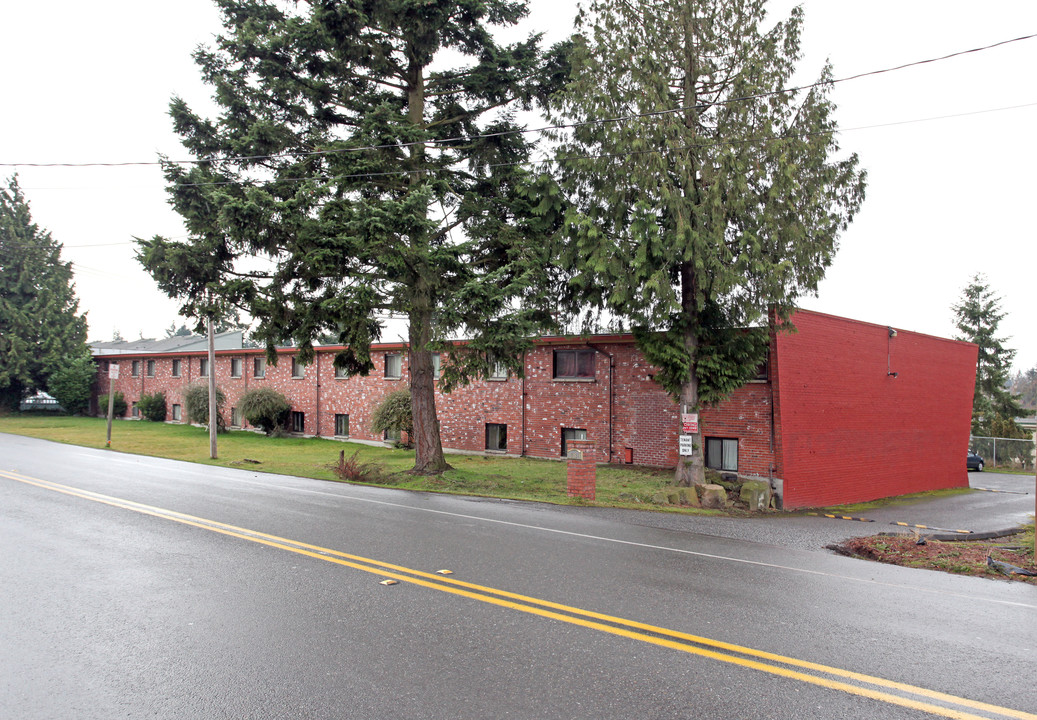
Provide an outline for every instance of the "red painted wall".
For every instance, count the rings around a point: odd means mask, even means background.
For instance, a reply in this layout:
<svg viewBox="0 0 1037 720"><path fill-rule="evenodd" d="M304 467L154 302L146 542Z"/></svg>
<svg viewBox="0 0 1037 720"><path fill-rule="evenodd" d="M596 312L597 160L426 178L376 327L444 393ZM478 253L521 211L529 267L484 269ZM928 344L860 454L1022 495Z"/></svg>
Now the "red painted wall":
<svg viewBox="0 0 1037 720"><path fill-rule="evenodd" d="M964 456L968 446L977 353L977 346L901 330L891 339L887 327L801 310L793 317L797 332L776 335L776 357L771 376L776 389L775 418L780 449L776 458L778 476L784 478L784 507L820 506L867 500L894 495L967 485Z"/></svg>

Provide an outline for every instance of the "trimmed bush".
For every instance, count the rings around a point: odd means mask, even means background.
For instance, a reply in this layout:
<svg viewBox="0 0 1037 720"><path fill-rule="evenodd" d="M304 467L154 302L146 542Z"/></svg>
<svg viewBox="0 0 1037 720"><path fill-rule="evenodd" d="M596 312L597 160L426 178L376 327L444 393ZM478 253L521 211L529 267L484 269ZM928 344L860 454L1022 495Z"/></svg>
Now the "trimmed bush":
<svg viewBox="0 0 1037 720"><path fill-rule="evenodd" d="M249 390L243 393L238 403L238 407L246 421L250 424L263 430L266 434L280 437L286 434L286 430L290 416L291 407L284 395L269 387L262 387Z"/></svg>
<svg viewBox="0 0 1037 720"><path fill-rule="evenodd" d="M183 404L188 416L189 422L208 426L209 418L208 386L207 382L191 384L183 393ZM225 403L225 396L217 386L216 391L217 419L217 432L223 432L227 429L220 409Z"/></svg>
<svg viewBox="0 0 1037 720"><path fill-rule="evenodd" d="M167 412L166 400L163 393L159 392L154 394L143 394L138 402L138 409L142 417L147 420L154 422L164 422L166 418Z"/></svg>
<svg viewBox="0 0 1037 720"><path fill-rule="evenodd" d="M116 391L114 394L113 417L125 417L127 412L127 405L122 392ZM107 417L109 397L107 393L99 397L99 405L98 409L101 416Z"/></svg>
<svg viewBox="0 0 1037 720"><path fill-rule="evenodd" d="M371 428L374 433L386 433L397 434L401 432L412 434L413 428L413 422L410 391L406 388L389 393L372 414Z"/></svg>

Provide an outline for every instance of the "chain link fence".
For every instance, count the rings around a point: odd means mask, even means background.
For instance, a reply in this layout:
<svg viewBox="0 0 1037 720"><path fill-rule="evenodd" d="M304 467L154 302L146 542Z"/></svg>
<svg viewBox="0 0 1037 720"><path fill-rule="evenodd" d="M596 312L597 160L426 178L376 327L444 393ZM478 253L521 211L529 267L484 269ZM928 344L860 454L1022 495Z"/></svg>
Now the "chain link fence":
<svg viewBox="0 0 1037 720"><path fill-rule="evenodd" d="M1034 439L1019 439L984 437L972 436L970 442L971 450L984 458L987 468L992 469L996 467L1009 469L1034 471L1035 465L1035 456L1037 452Z"/></svg>

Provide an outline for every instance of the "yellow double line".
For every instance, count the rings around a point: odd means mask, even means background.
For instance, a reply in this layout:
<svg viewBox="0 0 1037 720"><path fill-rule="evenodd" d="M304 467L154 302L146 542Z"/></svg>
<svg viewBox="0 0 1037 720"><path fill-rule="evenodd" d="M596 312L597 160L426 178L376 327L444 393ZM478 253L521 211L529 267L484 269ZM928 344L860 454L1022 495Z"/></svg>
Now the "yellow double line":
<svg viewBox="0 0 1037 720"><path fill-rule="evenodd" d="M964 698L912 685L750 648L475 584L437 574L405 567L190 515L1 470L0 476L33 486L222 534L411 584L542 617L735 665L874 700L960 720L989 720L990 716L1030 720L1037 720L1037 715ZM966 712L966 708L987 714L982 716Z"/></svg>

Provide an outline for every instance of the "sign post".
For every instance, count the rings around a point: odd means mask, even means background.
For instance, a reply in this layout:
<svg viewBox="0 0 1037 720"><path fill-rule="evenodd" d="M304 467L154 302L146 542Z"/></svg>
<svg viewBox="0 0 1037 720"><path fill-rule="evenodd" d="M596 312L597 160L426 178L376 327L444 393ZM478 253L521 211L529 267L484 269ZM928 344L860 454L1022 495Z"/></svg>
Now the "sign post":
<svg viewBox="0 0 1037 720"><path fill-rule="evenodd" d="M108 371L109 385L107 417L107 424L106 447L110 447L111 440L112 424L114 405L114 380L119 379L119 364L110 362Z"/></svg>

